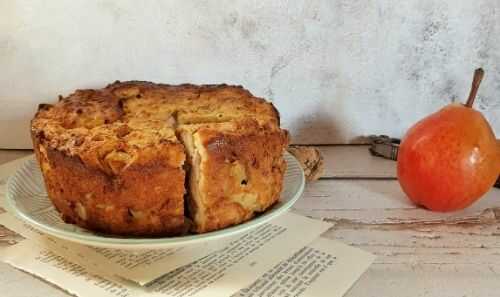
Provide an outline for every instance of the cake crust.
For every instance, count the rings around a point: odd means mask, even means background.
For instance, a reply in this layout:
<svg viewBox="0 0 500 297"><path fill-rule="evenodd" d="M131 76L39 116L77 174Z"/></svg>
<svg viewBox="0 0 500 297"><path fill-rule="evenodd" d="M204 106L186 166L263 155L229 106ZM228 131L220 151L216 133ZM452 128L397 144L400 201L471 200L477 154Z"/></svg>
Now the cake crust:
<svg viewBox="0 0 500 297"><path fill-rule="evenodd" d="M68 156L59 151L39 145L36 154L41 163L42 170L48 195L65 222L76 224L85 228L111 234L144 236L167 235L175 235L185 233L187 226L184 220L184 203L182 198L184 194L184 171L180 169L153 163L145 165L134 165L117 175L108 175L104 171L95 169L85 165L80 159Z"/></svg>
<svg viewBox="0 0 500 297"><path fill-rule="evenodd" d="M279 127L279 115L274 106L239 86L217 85L170 85L136 81L113 83L102 89L92 90L79 90L54 104L41 104L32 122L31 133L36 157L40 165L49 197L65 221L90 229L112 234L143 236L175 235L185 233L192 218L195 232L207 232L243 222L266 209L276 202L281 191L285 165L282 155L288 143L288 133ZM194 154L203 154L204 160L197 167ZM198 147L191 151L185 139L196 142Z"/></svg>

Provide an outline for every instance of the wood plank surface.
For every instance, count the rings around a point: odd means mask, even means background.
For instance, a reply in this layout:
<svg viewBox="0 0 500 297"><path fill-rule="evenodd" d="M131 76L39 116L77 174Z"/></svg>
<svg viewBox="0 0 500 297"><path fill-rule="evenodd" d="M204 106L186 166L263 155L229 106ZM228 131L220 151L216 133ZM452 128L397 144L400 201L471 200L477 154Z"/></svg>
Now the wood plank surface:
<svg viewBox="0 0 500 297"><path fill-rule="evenodd" d="M396 172L395 161L394 161L372 156L369 152L369 145L336 145L334 146L316 146L321 152L324 158L325 164L325 171L324 178L353 178L357 179L362 178L396 178Z"/></svg>
<svg viewBox="0 0 500 297"><path fill-rule="evenodd" d="M452 213L435 213L415 207L403 194L395 177L395 162L372 157L365 146L319 146L325 158L326 170L325 179L308 184L304 195L294 206L295 211L311 217L332 221L337 224L323 235L371 252L377 255L377 260L346 295L350 297L395 296L429 296L444 297L467 296L499 296L500 280L500 189L493 189L477 203L463 211ZM67 296L65 293L27 274L19 272L7 265L0 263L0 286L7 297L48 296ZM0 247L16 241L16 235L0 228ZM26 289L18 291L19 286Z"/></svg>
<svg viewBox="0 0 500 297"><path fill-rule="evenodd" d="M388 224L401 223L409 224L414 223L459 223L464 222L476 223L496 221L496 213L500 213L500 189L493 188L480 200L471 206L461 211L445 213L433 212L417 207L411 203L402 191L397 180L340 180L334 179L332 180L320 180L308 185L302 198L293 206L307 216L335 221L344 220L355 223L376 224L384 223Z"/></svg>

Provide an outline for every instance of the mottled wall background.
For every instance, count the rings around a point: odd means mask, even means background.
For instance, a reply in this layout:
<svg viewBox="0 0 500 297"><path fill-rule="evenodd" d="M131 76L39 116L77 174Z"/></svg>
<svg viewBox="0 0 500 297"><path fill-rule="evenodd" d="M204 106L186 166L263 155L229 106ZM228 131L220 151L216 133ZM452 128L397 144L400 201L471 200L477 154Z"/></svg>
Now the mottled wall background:
<svg viewBox="0 0 500 297"><path fill-rule="evenodd" d="M39 102L54 101L58 94L67 94L75 88L98 87L115 80L137 79L174 83L186 82L243 84L255 94L272 100L282 113L283 125L290 129L297 143L348 143L363 135L382 133L399 136L416 120L452 101L462 101L466 98L473 70L477 66L485 67L486 75L475 107L483 112L500 135L500 1L492 0L418 0L398 1L394 0L224 1L123 1L28 1L0 0L0 147L29 147L28 122Z"/></svg>

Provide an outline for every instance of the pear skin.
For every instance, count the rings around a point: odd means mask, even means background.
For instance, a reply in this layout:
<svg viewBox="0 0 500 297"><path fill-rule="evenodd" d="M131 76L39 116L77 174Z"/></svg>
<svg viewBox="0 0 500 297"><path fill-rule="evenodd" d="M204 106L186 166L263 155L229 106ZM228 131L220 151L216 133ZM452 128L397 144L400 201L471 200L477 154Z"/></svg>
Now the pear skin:
<svg viewBox="0 0 500 297"><path fill-rule="evenodd" d="M470 205L476 201L491 189L499 175L500 169L500 143L496 138L490 125L481 113L471 107L481 79L477 82L477 69L469 99L465 105L455 103L449 105L421 120L408 130L402 141L399 149L397 169L398 179L403 190L414 203L435 211L452 211L462 209Z"/></svg>

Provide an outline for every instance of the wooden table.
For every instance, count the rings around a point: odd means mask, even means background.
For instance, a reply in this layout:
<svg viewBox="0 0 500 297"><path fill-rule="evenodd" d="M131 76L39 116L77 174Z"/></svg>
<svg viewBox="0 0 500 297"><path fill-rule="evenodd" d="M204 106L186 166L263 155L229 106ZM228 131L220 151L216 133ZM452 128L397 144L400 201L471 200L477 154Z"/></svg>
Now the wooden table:
<svg viewBox="0 0 500 297"><path fill-rule="evenodd" d="M308 185L304 195L295 206L295 210L305 215L334 222L335 226L324 235L374 253L378 256L375 262L346 295L354 297L382 296L386 297L419 296L453 297L460 296L500 296L500 189L493 189L483 199L464 211L444 214L425 211L412 205L401 191L395 176L395 162L369 156L366 146L319 146L326 160L326 173L323 179ZM0 262L0 297L69 296L62 291L36 278ZM0 151L0 163L29 154L25 151ZM0 245L8 243L15 236L0 227Z"/></svg>

